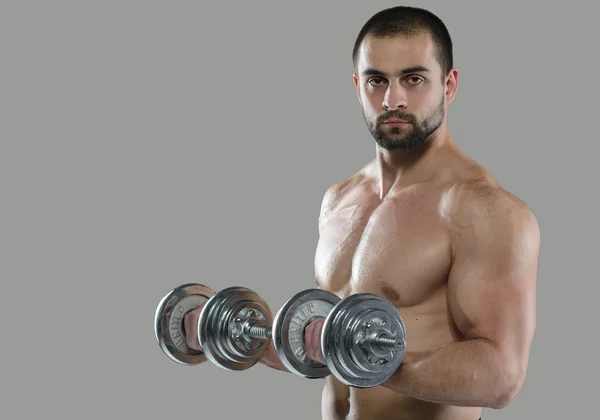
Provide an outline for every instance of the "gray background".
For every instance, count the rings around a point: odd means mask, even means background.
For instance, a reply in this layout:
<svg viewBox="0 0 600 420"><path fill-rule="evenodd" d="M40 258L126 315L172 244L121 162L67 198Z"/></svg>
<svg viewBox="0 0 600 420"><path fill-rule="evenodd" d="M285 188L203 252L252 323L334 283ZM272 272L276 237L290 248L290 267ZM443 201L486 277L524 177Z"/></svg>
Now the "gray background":
<svg viewBox="0 0 600 420"><path fill-rule="evenodd" d="M1 418L30 419L45 415L65 419L143 418L319 418L321 383L260 367L236 374L208 365L188 369L167 360L155 343L152 320L157 302L169 289L183 282L204 282L217 290L236 283L256 289L276 310L293 293L313 285L313 257L317 238L316 221L323 192L330 184L347 176L374 156L374 143L364 126L351 78L351 48L360 27L376 11L399 3L388 1L269 2L97 1L0 2L0 138L2 313ZM596 179L598 102L597 21L590 2L518 2L416 1L410 4L429 8L447 23L455 44L455 63L460 73L458 94L450 109L450 129L459 146L490 170L504 186L525 200L537 215L542 234L538 288L538 324L526 383L517 399L506 410L485 410L483 419L596 418L597 365L595 339L597 311Z"/></svg>

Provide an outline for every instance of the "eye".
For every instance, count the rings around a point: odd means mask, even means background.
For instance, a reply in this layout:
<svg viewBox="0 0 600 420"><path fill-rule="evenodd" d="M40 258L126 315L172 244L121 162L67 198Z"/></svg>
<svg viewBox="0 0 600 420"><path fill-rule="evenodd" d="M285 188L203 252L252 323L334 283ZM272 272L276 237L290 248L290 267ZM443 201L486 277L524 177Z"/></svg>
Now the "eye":
<svg viewBox="0 0 600 420"><path fill-rule="evenodd" d="M415 85L420 83L424 81L424 79L419 76L411 76L407 79L409 82L409 84Z"/></svg>
<svg viewBox="0 0 600 420"><path fill-rule="evenodd" d="M366 82L369 84L373 86L379 86L386 82L385 81L383 78L379 77L372 77Z"/></svg>

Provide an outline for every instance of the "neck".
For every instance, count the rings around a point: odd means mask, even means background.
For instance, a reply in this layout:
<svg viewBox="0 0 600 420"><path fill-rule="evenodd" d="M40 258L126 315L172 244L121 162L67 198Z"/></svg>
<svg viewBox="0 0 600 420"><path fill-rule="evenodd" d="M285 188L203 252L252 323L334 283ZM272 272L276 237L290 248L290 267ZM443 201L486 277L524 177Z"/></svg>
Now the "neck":
<svg viewBox="0 0 600 420"><path fill-rule="evenodd" d="M422 146L408 150L386 150L377 145L376 148L376 161L377 173L380 180L380 194L381 198L386 195L392 185L398 182L400 178L405 179L412 173L421 172L420 170L433 154L443 146L452 142L451 137L445 125L442 125L439 129L430 136Z"/></svg>

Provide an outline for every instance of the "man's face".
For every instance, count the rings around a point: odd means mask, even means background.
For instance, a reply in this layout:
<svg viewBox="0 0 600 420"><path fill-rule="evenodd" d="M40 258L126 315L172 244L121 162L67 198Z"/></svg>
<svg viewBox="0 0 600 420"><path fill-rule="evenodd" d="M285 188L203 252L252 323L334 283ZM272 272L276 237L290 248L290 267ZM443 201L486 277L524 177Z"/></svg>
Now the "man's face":
<svg viewBox="0 0 600 420"><path fill-rule="evenodd" d="M357 69L354 79L364 118L370 132L380 147L389 150L417 148L422 145L433 132L437 130L444 121L446 105L445 85L442 81L441 68L434 55L435 45L428 34L409 37L379 38L368 36L364 39L358 56Z"/></svg>

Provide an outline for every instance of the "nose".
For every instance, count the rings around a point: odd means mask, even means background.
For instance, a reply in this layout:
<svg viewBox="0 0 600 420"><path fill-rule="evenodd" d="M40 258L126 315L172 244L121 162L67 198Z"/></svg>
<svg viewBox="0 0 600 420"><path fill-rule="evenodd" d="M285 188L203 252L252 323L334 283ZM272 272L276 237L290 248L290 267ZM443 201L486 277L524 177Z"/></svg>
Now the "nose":
<svg viewBox="0 0 600 420"><path fill-rule="evenodd" d="M386 110L401 109L405 109L407 106L407 102L406 93L404 89L396 84L390 83L386 92L382 105Z"/></svg>

